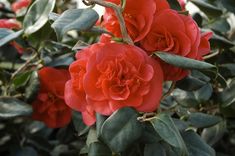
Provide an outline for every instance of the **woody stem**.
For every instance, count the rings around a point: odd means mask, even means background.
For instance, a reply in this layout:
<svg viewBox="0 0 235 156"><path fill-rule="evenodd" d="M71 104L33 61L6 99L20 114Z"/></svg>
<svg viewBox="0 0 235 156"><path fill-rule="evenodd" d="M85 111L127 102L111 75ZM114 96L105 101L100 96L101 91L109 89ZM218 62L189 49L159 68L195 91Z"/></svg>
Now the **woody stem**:
<svg viewBox="0 0 235 156"><path fill-rule="evenodd" d="M101 0L82 0L84 4L89 5L97 4L101 6L113 9L115 12L117 17L120 24L120 28L123 39L123 41L127 43L128 44L132 45L134 44L132 40L128 34L127 31L124 19L122 13L123 9L122 7L117 5L113 3L108 2Z"/></svg>

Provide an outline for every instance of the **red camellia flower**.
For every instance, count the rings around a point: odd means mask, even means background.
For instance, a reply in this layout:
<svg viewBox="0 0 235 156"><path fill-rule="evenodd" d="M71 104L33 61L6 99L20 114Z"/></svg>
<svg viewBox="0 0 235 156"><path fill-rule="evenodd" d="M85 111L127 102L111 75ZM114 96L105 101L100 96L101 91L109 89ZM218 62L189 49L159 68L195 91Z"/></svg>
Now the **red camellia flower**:
<svg viewBox="0 0 235 156"><path fill-rule="evenodd" d="M0 28L16 29L20 29L21 27L21 23L14 19L0 19Z"/></svg>
<svg viewBox="0 0 235 156"><path fill-rule="evenodd" d="M159 106L159 102L161 98L163 78L162 70L158 62L148 56L144 51L137 47L129 45L115 43L99 44L99 43L91 46L77 53L77 59L70 67L71 80L69 80L66 84L65 96L66 102L71 108L78 110L82 112L86 112L83 117L84 122L89 125L95 122L94 114L92 118L92 110L103 115L109 115L114 111L120 108L127 106L133 107L142 112L150 112L156 110Z"/></svg>
<svg viewBox="0 0 235 156"><path fill-rule="evenodd" d="M150 54L156 51L163 51L182 56L189 58L196 59L200 57L205 54L205 51L209 52L208 42L209 36L204 37L202 36L203 41L201 42L200 30L197 25L191 17L179 14L175 11L170 9L166 9L157 13L155 17L150 31L144 39L140 41L141 47L146 50ZM179 80L185 77L188 73L188 71L168 64L161 61L162 68L164 69L164 76L165 80ZM203 52L198 52L203 49L199 47L204 47Z"/></svg>
<svg viewBox="0 0 235 156"><path fill-rule="evenodd" d="M66 81L70 78L68 70L56 69L49 67L44 67L37 73L39 73L40 83L40 90L36 99L32 104L33 108L33 113L32 117L33 119L45 122L46 125L51 128L55 128L62 127L66 125L70 122L71 118L71 109L65 104L64 97L64 88Z"/></svg>
<svg viewBox="0 0 235 156"><path fill-rule="evenodd" d="M136 42L137 42L144 38L150 30L153 19L156 12L157 11L167 8L169 8L169 5L166 0L137 0L139 1L133 0L127 0L125 8L123 12L123 15L128 33L132 39ZM106 8L105 13L103 17L103 21L102 24L108 31L112 33L117 37L122 37L121 35L119 22L114 11L110 8ZM106 1L114 3L118 5L120 4L120 0L106 0Z"/></svg>
<svg viewBox="0 0 235 156"><path fill-rule="evenodd" d="M24 8L26 8L30 5L32 0L17 0L17 1L13 3L11 7L14 12L16 12Z"/></svg>

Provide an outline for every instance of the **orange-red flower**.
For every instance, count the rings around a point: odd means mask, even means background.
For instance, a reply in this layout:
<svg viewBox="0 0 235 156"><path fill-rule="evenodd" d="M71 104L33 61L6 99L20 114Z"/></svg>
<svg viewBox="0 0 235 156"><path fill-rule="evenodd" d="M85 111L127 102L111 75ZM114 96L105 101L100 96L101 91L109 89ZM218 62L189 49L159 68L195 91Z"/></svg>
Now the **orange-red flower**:
<svg viewBox="0 0 235 156"><path fill-rule="evenodd" d="M123 15L128 33L132 39L136 42L140 41L142 39L146 36L150 29L153 21L154 16L157 10L158 11L164 9L169 8L169 5L166 0L137 0L139 1L133 0L127 0L125 8L123 12ZM105 13L103 17L103 21L102 24L108 31L112 33L117 37L122 37L121 34L119 22L114 11L110 8L106 8ZM120 0L106 0L106 1L114 3L118 5L120 4Z"/></svg>
<svg viewBox="0 0 235 156"><path fill-rule="evenodd" d="M18 0L12 4L11 7L14 12L18 12L20 10L24 8L26 8L30 5L32 0Z"/></svg>
<svg viewBox="0 0 235 156"><path fill-rule="evenodd" d="M109 115L116 110L123 107L128 106L136 108L138 111L149 112L156 110L158 108L162 93L162 87L163 79L162 70L158 62L148 56L144 51L137 47L129 45L114 43L109 43L105 44L95 44L77 53L77 59L70 67L71 80L67 82L66 86L65 97L67 104L71 107L82 112L86 112L83 118L84 122L89 125L95 122L94 115L92 118L92 112L97 112L104 115Z"/></svg>
<svg viewBox="0 0 235 156"><path fill-rule="evenodd" d="M36 99L32 104L33 108L33 113L32 118L36 120L43 121L48 127L55 128L62 127L66 125L70 122L71 118L71 109L65 104L64 97L64 88L66 81L70 79L69 73L67 70L51 68L52 67L44 67L38 72L40 80L40 90Z"/></svg>
<svg viewBox="0 0 235 156"><path fill-rule="evenodd" d="M201 41L200 31L195 21L189 16L182 15L173 10L169 9L165 9L157 13L154 19L151 29L147 35L144 39L140 41L140 46L144 49L150 54L156 51L163 51L193 59L197 59L203 55L210 51L208 44L209 35L206 39L205 37L202 37L203 41ZM164 69L164 76L165 80L179 80L185 77L188 73L188 71L168 64L161 61L162 68ZM201 52L202 48L205 48Z"/></svg>

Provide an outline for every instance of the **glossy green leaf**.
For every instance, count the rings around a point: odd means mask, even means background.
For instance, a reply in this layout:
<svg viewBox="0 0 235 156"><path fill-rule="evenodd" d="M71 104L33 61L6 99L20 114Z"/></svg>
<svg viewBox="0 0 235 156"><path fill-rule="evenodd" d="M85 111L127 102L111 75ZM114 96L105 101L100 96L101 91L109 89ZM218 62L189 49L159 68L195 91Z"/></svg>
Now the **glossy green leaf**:
<svg viewBox="0 0 235 156"><path fill-rule="evenodd" d="M146 144L144 150L144 156L166 156L166 153L164 148L160 143L157 143L153 144Z"/></svg>
<svg viewBox="0 0 235 156"><path fill-rule="evenodd" d="M220 1L222 4L227 10L232 12L235 13L235 8L234 10L235 2L234 0L222 0Z"/></svg>
<svg viewBox="0 0 235 156"><path fill-rule="evenodd" d="M101 134L101 129L105 120L107 119L107 117L102 115L98 113L96 113L96 129L98 138L100 138Z"/></svg>
<svg viewBox="0 0 235 156"><path fill-rule="evenodd" d="M92 126L92 128L90 128L87 138L86 143L88 147L93 143L98 142L97 134L96 129L95 130Z"/></svg>
<svg viewBox="0 0 235 156"><path fill-rule="evenodd" d="M100 142L96 142L92 143L89 147L89 149L88 156L112 156L112 153L108 147Z"/></svg>
<svg viewBox="0 0 235 156"><path fill-rule="evenodd" d="M212 23L208 25L210 26L209 27L214 30L216 31L225 33L231 29L231 28L226 18L220 18L216 20Z"/></svg>
<svg viewBox="0 0 235 156"><path fill-rule="evenodd" d="M235 77L235 64L233 63L225 63L227 64L223 64L219 65L219 73L225 77Z"/></svg>
<svg viewBox="0 0 235 156"><path fill-rule="evenodd" d="M199 89L205 85L207 83L203 81L194 77L190 76L187 77L179 81L177 81L176 86L177 88L188 91L193 91Z"/></svg>
<svg viewBox="0 0 235 156"><path fill-rule="evenodd" d="M56 0L36 0L30 7L26 15L25 16L23 23L24 33L27 35L29 35L37 31L45 25L49 18L48 18L50 11L51 13L55 5Z"/></svg>
<svg viewBox="0 0 235 156"><path fill-rule="evenodd" d="M154 128L157 133L161 136L163 140L170 144L172 146L178 149L180 154L183 155L188 155L188 152L184 142L180 134L179 130L178 130L170 116L166 114L160 114L150 121Z"/></svg>
<svg viewBox="0 0 235 156"><path fill-rule="evenodd" d="M215 6L203 1L204 0L189 0L196 5L198 7L207 15L211 17L217 17L221 15L222 15L223 11L222 13L222 10L221 10Z"/></svg>
<svg viewBox="0 0 235 156"><path fill-rule="evenodd" d="M164 52L155 52L154 54L158 57L165 62L173 65L179 67L187 69L208 69L215 68L215 66L211 64L204 62L188 58L177 55L172 54Z"/></svg>
<svg viewBox="0 0 235 156"><path fill-rule="evenodd" d="M0 47L9 42L19 37L23 32L23 30L20 30L16 32L8 30L9 29L4 29L0 28Z"/></svg>
<svg viewBox="0 0 235 156"><path fill-rule="evenodd" d="M178 1L176 0L167 0L170 5L171 9L178 10L176 11L181 11L182 10L180 5Z"/></svg>
<svg viewBox="0 0 235 156"><path fill-rule="evenodd" d="M27 116L31 115L32 111L32 107L24 102L12 97L0 97L0 118L4 119L9 118L20 116Z"/></svg>
<svg viewBox="0 0 235 156"><path fill-rule="evenodd" d="M214 33L211 39L210 40L211 45L212 47L225 48L230 48L234 46L235 44L226 38L222 36L220 36Z"/></svg>
<svg viewBox="0 0 235 156"><path fill-rule="evenodd" d="M215 156L215 152L214 149L207 144L206 143L204 140L202 140L198 134L193 131L189 130L191 131L184 131L186 132L182 133L182 136L186 144L187 148L189 152L189 156Z"/></svg>
<svg viewBox="0 0 235 156"><path fill-rule="evenodd" d="M57 57L54 57L52 61L46 64L48 66L54 67L63 66L69 66L74 60L74 58L70 52L69 54L61 55Z"/></svg>
<svg viewBox="0 0 235 156"><path fill-rule="evenodd" d="M30 79L27 86L25 90L25 99L29 102L30 102L35 99L40 88L40 84L39 77L37 71L34 71L31 75Z"/></svg>
<svg viewBox="0 0 235 156"><path fill-rule="evenodd" d="M204 140L210 145L212 146L213 145L216 143L222 138L225 133L226 129L226 123L223 121L221 122L216 125L212 127L203 129L201 136L203 139Z"/></svg>
<svg viewBox="0 0 235 156"><path fill-rule="evenodd" d="M220 117L206 114L198 112L194 112L196 113L190 113L190 114L187 121L194 127L199 128L205 128L210 127L216 124L217 124L223 120Z"/></svg>
<svg viewBox="0 0 235 156"><path fill-rule="evenodd" d="M235 101L235 97L234 99L235 93L235 79L233 79L225 90L222 91L224 92L219 93L218 96L218 100L220 103L222 107L227 107L234 103Z"/></svg>
<svg viewBox="0 0 235 156"><path fill-rule="evenodd" d="M78 136L80 136L88 132L89 131L89 127L84 124L83 121L82 116L80 112L73 111L72 116L72 121L75 128L78 134Z"/></svg>
<svg viewBox="0 0 235 156"><path fill-rule="evenodd" d="M81 31L85 31L91 28L95 24L99 17L95 10L89 9L69 9L71 10L66 10L63 14L59 16L56 21L52 24L52 28L54 28L57 35L58 40L61 40L64 34L71 30Z"/></svg>
<svg viewBox="0 0 235 156"><path fill-rule="evenodd" d="M29 72L22 73L18 75L13 79L13 83L16 88L21 87L19 86L24 86L28 81L29 80L32 73L32 71L27 71Z"/></svg>
<svg viewBox="0 0 235 156"><path fill-rule="evenodd" d="M138 114L134 109L126 107L118 110L113 113L103 124L102 128L101 129L101 137L104 142L110 147L112 151L117 152L121 152L128 148L128 147L140 138L142 131L142 127L141 123L137 120Z"/></svg>
<svg viewBox="0 0 235 156"><path fill-rule="evenodd" d="M178 89L175 89L173 93L173 96L177 103L184 107L188 107L188 108L192 107L196 107L200 104L199 103L195 96L193 92L186 91Z"/></svg>

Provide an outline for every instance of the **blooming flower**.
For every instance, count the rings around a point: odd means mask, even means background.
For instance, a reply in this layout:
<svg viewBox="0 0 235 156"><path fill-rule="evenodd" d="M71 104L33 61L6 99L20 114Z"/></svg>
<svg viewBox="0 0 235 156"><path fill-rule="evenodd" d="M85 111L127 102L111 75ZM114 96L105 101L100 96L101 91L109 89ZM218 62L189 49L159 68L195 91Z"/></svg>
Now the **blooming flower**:
<svg viewBox="0 0 235 156"><path fill-rule="evenodd" d="M66 81L70 78L69 73L67 70L60 69L56 69L49 67L44 67L38 72L40 80L40 90L36 99L32 104L33 108L33 113L32 118L36 120L43 121L48 127L55 128L62 127L66 125L70 122L71 118L71 109L65 104L64 99L64 88Z"/></svg>
<svg viewBox="0 0 235 156"><path fill-rule="evenodd" d="M133 0L126 0L126 5L123 12L123 15L128 33L132 39L136 42L140 41L142 39L146 36L150 29L156 12L166 8L169 8L169 5L166 0L147 0L149 1L143 0L137 0L139 1ZM122 37L120 29L119 22L114 11L110 8L106 8L105 13L103 16L103 20L102 24L108 31L112 33L117 37ZM114 3L118 5L120 4L120 0L106 0L106 1Z"/></svg>
<svg viewBox="0 0 235 156"><path fill-rule="evenodd" d="M86 124L90 125L94 123L95 119L92 113L97 112L103 115L109 115L116 110L123 107L128 106L136 108L138 111L149 112L156 110L159 106L160 99L162 94L162 85L163 79L162 70L158 62L151 58L142 50L136 46L114 43L108 43L104 44L95 44L77 53L77 59L70 67L71 80L66 83L65 95L66 103L72 108L81 111L83 114L83 119Z"/></svg>
<svg viewBox="0 0 235 156"><path fill-rule="evenodd" d="M199 28L194 20L189 16L182 15L173 10L169 9L165 9L157 13L154 19L151 29L147 35L144 39L140 41L140 46L151 54L152 52L159 51L167 52L189 58L196 59L207 53L205 51L209 52L208 42L209 36L205 37L201 36ZM164 76L165 80L179 80L183 78L188 75L188 71L168 64L161 61L162 68L164 69ZM201 48L200 47L204 48L202 52L200 52ZM201 37L204 40L201 42ZM202 46L206 44L208 46Z"/></svg>

